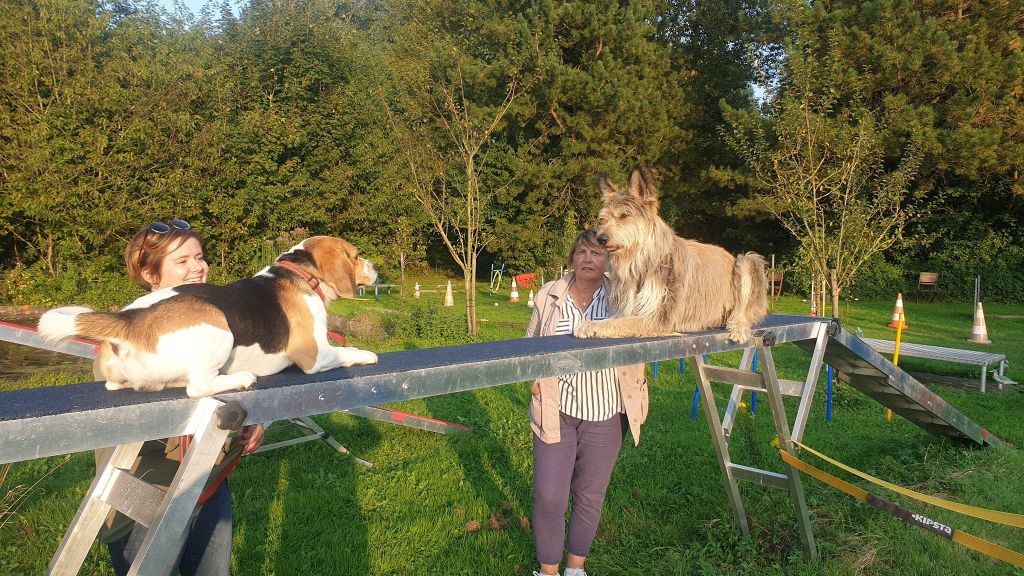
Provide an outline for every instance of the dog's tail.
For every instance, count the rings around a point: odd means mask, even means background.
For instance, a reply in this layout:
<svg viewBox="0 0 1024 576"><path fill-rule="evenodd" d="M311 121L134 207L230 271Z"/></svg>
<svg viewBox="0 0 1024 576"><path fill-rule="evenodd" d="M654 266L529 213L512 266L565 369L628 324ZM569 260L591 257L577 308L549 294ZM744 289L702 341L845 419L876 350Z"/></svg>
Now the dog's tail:
<svg viewBox="0 0 1024 576"><path fill-rule="evenodd" d="M731 338L737 342L746 342L750 336L750 327L760 322L767 314L767 280L764 257L754 252L738 255L735 260L733 276L733 286L736 299L733 309L727 324L731 332Z"/></svg>
<svg viewBox="0 0 1024 576"><path fill-rule="evenodd" d="M123 340L127 333L127 322L119 314L94 312L90 308L78 306L69 306L55 309L48 311L41 316L38 325L39 334L45 339L51 341L57 341L76 336L81 336L97 340Z"/></svg>

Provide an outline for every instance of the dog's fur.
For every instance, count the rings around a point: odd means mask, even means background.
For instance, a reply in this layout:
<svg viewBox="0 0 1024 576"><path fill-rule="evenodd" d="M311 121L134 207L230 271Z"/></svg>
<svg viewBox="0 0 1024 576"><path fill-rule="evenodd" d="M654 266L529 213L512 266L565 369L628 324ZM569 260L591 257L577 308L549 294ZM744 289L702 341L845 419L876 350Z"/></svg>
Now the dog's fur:
<svg viewBox="0 0 1024 576"><path fill-rule="evenodd" d="M53 341L77 335L104 341L97 363L110 391L130 387L140 391L157 391L167 387L185 387L189 397L200 397L252 386L257 376L270 375L294 364L308 374L343 366L376 363L376 354L355 348L335 347L328 343L326 304L339 297L354 297L358 286L372 284L376 278L376 265L360 257L355 246L339 238L320 236L307 239L277 258L277 262L290 262L313 277L307 281L295 272L275 263L255 276L223 286L204 284L183 285L147 294L117 313L99 313L83 307L63 307L46 312L39 321L40 335ZM313 291L317 282L324 299Z"/></svg>
<svg viewBox="0 0 1024 576"><path fill-rule="evenodd" d="M746 343L751 337L751 326L759 322L767 313L767 284L763 257L752 252L734 257L720 247L678 237L658 215L659 202L647 169L637 169L632 174L627 188L621 190L602 176L599 183L603 201L597 238L609 251L610 277L609 299L615 315L607 320L582 323L575 332L578 337L620 337L657 336L721 327L727 328L730 338L739 343Z"/></svg>

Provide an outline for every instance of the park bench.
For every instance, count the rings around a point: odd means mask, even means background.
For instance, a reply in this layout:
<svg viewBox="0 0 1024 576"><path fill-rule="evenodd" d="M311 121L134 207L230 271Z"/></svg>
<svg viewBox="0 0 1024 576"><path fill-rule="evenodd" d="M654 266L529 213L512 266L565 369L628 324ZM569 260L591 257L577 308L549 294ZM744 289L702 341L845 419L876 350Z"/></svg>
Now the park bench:
<svg viewBox="0 0 1024 576"><path fill-rule="evenodd" d="M921 344L902 342L900 348L900 356L920 358L980 366L980 391L985 394L987 382L987 374L989 367L995 365L996 380L1001 390L1007 364L1005 354L950 348ZM892 355L896 344L888 340L868 338L863 338L871 348L880 353Z"/></svg>

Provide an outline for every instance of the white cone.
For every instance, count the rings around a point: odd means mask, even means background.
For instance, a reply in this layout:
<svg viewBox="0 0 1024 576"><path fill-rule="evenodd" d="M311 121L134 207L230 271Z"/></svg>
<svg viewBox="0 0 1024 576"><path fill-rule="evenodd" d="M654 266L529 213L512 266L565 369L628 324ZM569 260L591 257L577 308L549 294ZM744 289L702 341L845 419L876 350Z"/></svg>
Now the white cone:
<svg viewBox="0 0 1024 576"><path fill-rule="evenodd" d="M527 304L528 308L534 308L535 306L534 298L534 294L533 290L530 290L528 297L528 302Z"/></svg>
<svg viewBox="0 0 1024 576"><path fill-rule="evenodd" d="M415 283L414 298L416 299L420 299L421 295L420 291L420 287L419 283Z"/></svg>
<svg viewBox="0 0 1024 576"><path fill-rule="evenodd" d="M513 276L512 281L511 290L509 300L512 303L517 303L519 300L519 295L516 281Z"/></svg>
<svg viewBox="0 0 1024 576"><path fill-rule="evenodd" d="M976 307L971 337L969 339L970 342L982 344L990 344L991 342L987 335L987 329L984 315L982 302L978 301Z"/></svg>
<svg viewBox="0 0 1024 576"><path fill-rule="evenodd" d="M448 281L446 291L444 302L444 306L449 307L453 307L454 303L452 288L451 281Z"/></svg>

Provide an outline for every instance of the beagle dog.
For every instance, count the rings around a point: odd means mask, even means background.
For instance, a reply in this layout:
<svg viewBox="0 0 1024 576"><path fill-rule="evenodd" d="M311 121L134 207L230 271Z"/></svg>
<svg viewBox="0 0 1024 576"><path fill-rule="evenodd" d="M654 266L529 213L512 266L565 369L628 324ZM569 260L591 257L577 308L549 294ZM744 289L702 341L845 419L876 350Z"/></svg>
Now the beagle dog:
<svg viewBox="0 0 1024 576"><path fill-rule="evenodd" d="M326 305L337 298L354 298L358 286L374 284L377 276L377 266L358 255L357 247L340 238L321 236L306 239L277 258L276 262L253 277L222 286L207 284L187 284L146 294L117 313L103 313L76 306L52 309L41 316L38 326L41 336L52 341L78 336L105 341L97 361L109 391L131 387L138 391L158 391L168 387L185 387L189 397L200 397L252 386L257 376L274 374L293 364L308 374L343 366L377 363L377 354L351 347L335 347L328 343Z"/></svg>

